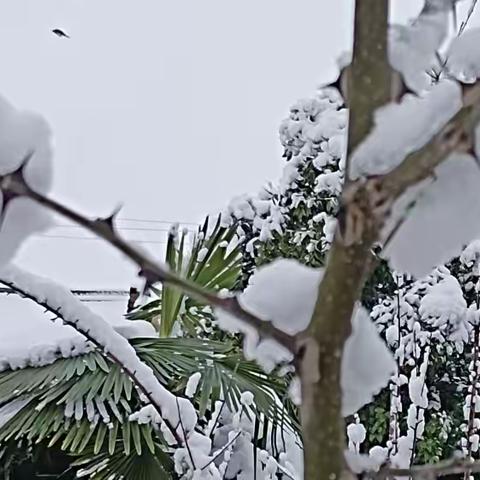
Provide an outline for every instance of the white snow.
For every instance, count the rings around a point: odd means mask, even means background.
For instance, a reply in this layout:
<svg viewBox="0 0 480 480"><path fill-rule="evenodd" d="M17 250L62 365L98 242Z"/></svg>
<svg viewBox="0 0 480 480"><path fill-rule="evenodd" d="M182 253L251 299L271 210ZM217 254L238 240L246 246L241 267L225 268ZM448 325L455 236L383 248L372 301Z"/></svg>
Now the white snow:
<svg viewBox="0 0 480 480"><path fill-rule="evenodd" d="M17 110L3 98L0 96L0 175L7 174L17 169L28 154L34 152L25 170L25 180L32 189L44 194L50 191L52 180L52 152L50 128L43 118L33 113ZM24 240L31 234L45 230L50 224L50 214L27 198L16 198L6 208L4 221L0 229L0 266L10 261ZM3 197L0 192L0 206Z"/></svg>
<svg viewBox="0 0 480 480"><path fill-rule="evenodd" d="M28 366L37 367L52 363L58 359L77 356L91 351L93 347L84 337L75 331L72 327L64 325L61 320L49 321L54 316L49 313L44 313L44 309L27 300L15 295L3 295L0 304L0 314L5 321L0 323L0 370L23 368ZM132 321L124 319L125 305L121 302L108 302L103 303L89 302L88 304L94 311L111 324L116 331L126 338L147 337L158 337L156 331L149 322L141 321ZM15 311L15 322L11 316Z"/></svg>
<svg viewBox="0 0 480 480"><path fill-rule="evenodd" d="M252 275L249 285L244 292L239 295L239 303L247 310L255 314L261 319L272 322L274 326L290 334L295 334L306 329L311 319L316 300L318 288L323 272L303 265L292 259L278 259L267 265L261 267ZM256 359L266 371L271 371L278 363L290 361L292 357L290 352L276 342L268 338L260 340L256 330L223 311L216 311L218 321L221 328L231 332L241 332L245 335L244 340L244 349L247 359Z"/></svg>
<svg viewBox="0 0 480 480"><path fill-rule="evenodd" d="M81 332L87 333L102 349L108 355L116 359L126 371L133 372L139 385L146 391L161 410L161 417L175 427L179 436L183 436L182 430L189 432L194 428L197 422L197 417L194 406L187 399L177 397L161 385L150 368L139 359L135 351L125 338L116 332L113 327L79 301L72 293L63 287L47 279L23 271L17 267L10 265L0 271L1 278L29 293L39 302L44 303L54 310L60 310L63 319ZM179 420L181 417L183 428L181 428Z"/></svg>
<svg viewBox="0 0 480 480"><path fill-rule="evenodd" d="M252 392L248 391L243 391L240 398L240 403L244 406L249 407L253 405L254 403L254 395Z"/></svg>
<svg viewBox="0 0 480 480"><path fill-rule="evenodd" d="M276 327L292 335L305 330L309 325L317 297L319 284L324 271L307 267L292 259L277 259L268 265L261 267L252 275L249 285L239 297L240 304L264 320L271 320Z"/></svg>
<svg viewBox="0 0 480 480"><path fill-rule="evenodd" d="M463 82L472 83L476 81L480 76L480 52L478 46L480 43L480 28L472 28L467 30L461 35L455 38L450 45L447 55L447 64L448 72Z"/></svg>
<svg viewBox="0 0 480 480"><path fill-rule="evenodd" d="M468 343L471 328L467 305L460 285L457 279L450 274L446 274L439 282L429 288L426 294L421 300L419 310L422 319L428 319L430 324L439 332L444 333L445 337L452 341L456 342L458 351L463 351L463 344Z"/></svg>
<svg viewBox="0 0 480 480"><path fill-rule="evenodd" d="M185 391L185 395L190 398L194 397L198 388L199 383L201 378L201 374L200 372L196 372L190 376L187 382L186 388Z"/></svg>
<svg viewBox="0 0 480 480"><path fill-rule="evenodd" d="M364 472L377 472L383 462L379 462L379 459L373 456L359 453L351 450L346 450L344 453L344 457L351 472L356 474L360 474Z"/></svg>
<svg viewBox="0 0 480 480"><path fill-rule="evenodd" d="M420 96L408 94L403 97L400 103L391 103L375 111L375 125L372 131L359 146L352 155L350 176L354 179L364 176L385 174L391 171L403 161L407 155L417 150L426 144L460 109L462 105L462 99L461 88L457 82L449 80L443 80Z"/></svg>
<svg viewBox="0 0 480 480"><path fill-rule="evenodd" d="M366 437L366 430L363 424L359 423L352 423L347 426L347 434L349 442L349 449L358 453L361 444L365 441Z"/></svg>
<svg viewBox="0 0 480 480"><path fill-rule="evenodd" d="M458 253L462 247L473 239L480 236L480 195L478 194L480 182L480 169L473 159L465 155L453 155L435 169L435 178L425 181L420 188L421 192L415 205L407 214L405 220L383 253L395 270L409 273L417 277L425 275L435 266L446 262ZM385 229L386 236L393 225L392 221ZM397 219L402 216L398 213L394 213L391 219Z"/></svg>
<svg viewBox="0 0 480 480"><path fill-rule="evenodd" d="M342 415L347 416L356 412L364 405L372 401L373 397L387 384L391 376L395 371L396 364L390 351L380 337L366 310L362 307L358 307L352 321L352 335L346 340L342 361L341 384L343 390L342 401Z"/></svg>
<svg viewBox="0 0 480 480"><path fill-rule="evenodd" d="M257 314L261 319L270 320L278 328L291 334L301 332L307 328L313 314L319 283L322 277L323 271L304 266L293 260L279 259L258 269L251 278L251 283L239 297L240 304L247 310ZM367 403L384 387L395 370L395 364L392 355L379 335L368 314L363 308L358 307L352 321L352 333L345 345L342 366L342 379L343 399L342 412L345 416L355 412L362 406ZM272 339L259 340L256 330L224 312L215 311L220 327L229 331L244 333L244 351L247 358L255 360L268 372L280 363L292 361L292 354Z"/></svg>
<svg viewBox="0 0 480 480"><path fill-rule="evenodd" d="M428 1L418 17L408 25L392 25L389 29L389 57L390 63L395 70L401 73L406 85L415 92L419 92L427 88L432 82L427 72L439 67L435 53L439 50L446 39L449 31L449 16L452 6L452 0L442 1Z"/></svg>

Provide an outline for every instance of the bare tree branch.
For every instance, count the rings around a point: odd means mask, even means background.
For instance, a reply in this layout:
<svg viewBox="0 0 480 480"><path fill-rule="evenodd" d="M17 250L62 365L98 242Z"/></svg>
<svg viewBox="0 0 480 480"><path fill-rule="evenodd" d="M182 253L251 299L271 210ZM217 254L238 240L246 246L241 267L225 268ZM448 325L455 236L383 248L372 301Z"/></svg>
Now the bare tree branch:
<svg viewBox="0 0 480 480"><path fill-rule="evenodd" d="M295 353L297 348L296 338L275 327L272 322L261 319L241 306L236 297L228 297L224 298L206 290L197 284L181 277L150 257L144 252L138 249L120 237L115 228L114 215L103 219L92 220L55 201L31 189L25 181L23 173L25 162L18 170L6 175L0 176L0 190L10 198L24 196L80 225L106 241L135 263L140 269L140 273L145 279L148 284L163 282L177 288L198 301L211 305L228 313L256 329L260 336L272 338L291 352Z"/></svg>

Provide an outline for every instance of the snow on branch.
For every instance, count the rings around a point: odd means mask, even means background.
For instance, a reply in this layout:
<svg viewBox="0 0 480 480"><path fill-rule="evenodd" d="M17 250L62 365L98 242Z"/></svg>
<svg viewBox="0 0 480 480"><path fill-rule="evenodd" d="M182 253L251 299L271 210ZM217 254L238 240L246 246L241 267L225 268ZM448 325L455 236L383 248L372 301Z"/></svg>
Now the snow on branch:
<svg viewBox="0 0 480 480"><path fill-rule="evenodd" d="M185 444L183 432L180 428L180 416L182 425L187 433L193 431L197 421L197 416L193 405L186 398L178 398L161 385L151 369L139 359L134 349L124 337L115 331L113 327L81 302L67 289L50 280L43 278L22 270L11 264L0 269L0 281L22 296L42 306L69 325L84 336L112 361L120 366L149 401L179 445Z"/></svg>
<svg viewBox="0 0 480 480"><path fill-rule="evenodd" d="M271 318L275 326L292 334L305 335L313 314L317 291L323 275L323 269L315 269L305 266L294 260L288 259L277 259L269 264L261 267L252 275L249 286L239 297L240 303L260 317ZM369 402L388 382L395 369L395 363L390 352L380 337L367 312L364 308L358 306L352 318L352 332L345 344L342 359L341 376L342 398L342 415L347 416L352 414ZM247 358L256 361L268 372L285 362L291 362L295 357L271 339L260 340L256 331L227 314L216 312L221 327L226 330L236 332L241 331L244 335L244 351Z"/></svg>
<svg viewBox="0 0 480 480"><path fill-rule="evenodd" d="M373 477L377 480L402 477L409 477L413 479L419 479L434 478L446 476L463 474L467 472L472 473L476 473L480 472L480 461L474 461L455 458L432 464L418 465L407 468L393 468L386 466L380 469Z"/></svg>
<svg viewBox="0 0 480 480"><path fill-rule="evenodd" d="M462 107L462 88L456 81L444 80L435 85L429 92L421 96L408 94L403 97L400 103L390 103L375 112L375 126L370 133L353 154L351 160L351 178L355 179L364 176L385 174L397 167L404 159L409 154L424 146Z"/></svg>

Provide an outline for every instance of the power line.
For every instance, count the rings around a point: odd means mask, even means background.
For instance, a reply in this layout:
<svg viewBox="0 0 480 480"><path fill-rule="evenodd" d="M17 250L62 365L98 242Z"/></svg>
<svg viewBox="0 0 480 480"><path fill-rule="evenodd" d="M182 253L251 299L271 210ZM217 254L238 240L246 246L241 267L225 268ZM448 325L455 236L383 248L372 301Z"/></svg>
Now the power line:
<svg viewBox="0 0 480 480"><path fill-rule="evenodd" d="M69 291L76 296L128 296L130 291L126 290L104 289L81 290L83 289L73 289ZM8 287L0 287L0 293L13 293L16 291Z"/></svg>
<svg viewBox="0 0 480 480"><path fill-rule="evenodd" d="M200 223L190 222L177 222L179 221L174 222L162 220L150 219L143 219L133 218L119 217L118 220L123 221L137 222L146 223L157 223L162 224L177 225L175 224L184 225L192 225L198 228L199 224Z"/></svg>
<svg viewBox="0 0 480 480"><path fill-rule="evenodd" d="M80 301L86 303L101 303L124 302L126 301L125 297L128 297L130 292L126 290L75 290L71 290L72 294L79 298ZM16 291L8 287L0 287L0 294L10 295L16 293ZM112 298L94 298L96 297L114 297ZM114 298L116 297L123 297L121 298Z"/></svg>
<svg viewBox="0 0 480 480"><path fill-rule="evenodd" d="M171 230L168 228L160 228L138 227L129 227L119 226L117 225L118 230L123 231L123 230L128 231L143 231L164 232L168 232ZM70 225L56 224L52 226L54 227L52 228L78 228L82 229L85 228L79 225ZM195 231L193 230L187 229L187 231L192 233Z"/></svg>
<svg viewBox="0 0 480 480"><path fill-rule="evenodd" d="M34 234L38 237L49 238L63 239L76 240L89 240L102 241L104 240L98 237L76 236L48 234ZM128 241L133 243L156 244L166 244L166 241L162 240L142 240L128 239Z"/></svg>

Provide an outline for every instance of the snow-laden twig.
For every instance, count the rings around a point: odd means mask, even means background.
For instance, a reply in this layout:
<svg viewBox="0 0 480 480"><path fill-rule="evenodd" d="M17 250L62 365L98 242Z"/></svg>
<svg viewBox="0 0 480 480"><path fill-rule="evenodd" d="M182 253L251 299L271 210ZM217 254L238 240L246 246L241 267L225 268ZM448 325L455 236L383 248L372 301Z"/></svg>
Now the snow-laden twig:
<svg viewBox="0 0 480 480"><path fill-rule="evenodd" d="M17 170L8 174L0 176L0 190L10 198L23 197L29 198L45 208L49 209L82 226L109 243L140 267L140 274L145 278L147 285L157 282L162 282L178 288L188 295L197 300L211 305L230 314L256 329L261 337L272 338L291 352L296 352L296 338L277 328L270 322L256 316L242 307L236 297L222 297L206 290L197 284L181 277L150 257L145 253L120 237L115 227L115 218L116 212L107 218L90 219L78 213L62 204L35 191L26 182L24 176L24 170L28 163L28 156L25 163Z"/></svg>
<svg viewBox="0 0 480 480"><path fill-rule="evenodd" d="M179 399L163 387L155 377L152 370L138 358L135 351L128 341L99 316L91 311L65 288L53 282L24 271L12 265L0 270L0 282L9 287L19 295L40 305L80 333L94 345L109 359L121 367L133 382L154 407L179 445L183 444L182 435L178 433L174 425L178 422L175 406ZM193 406L188 402L195 417ZM186 398L181 401L187 402Z"/></svg>
<svg viewBox="0 0 480 480"><path fill-rule="evenodd" d="M463 474L467 471L474 473L480 472L480 461L473 462L468 460L454 458L433 464L418 465L407 468L392 468L387 466L381 469L374 477L378 480L380 480L397 477L409 477L413 479L437 478L438 477Z"/></svg>

